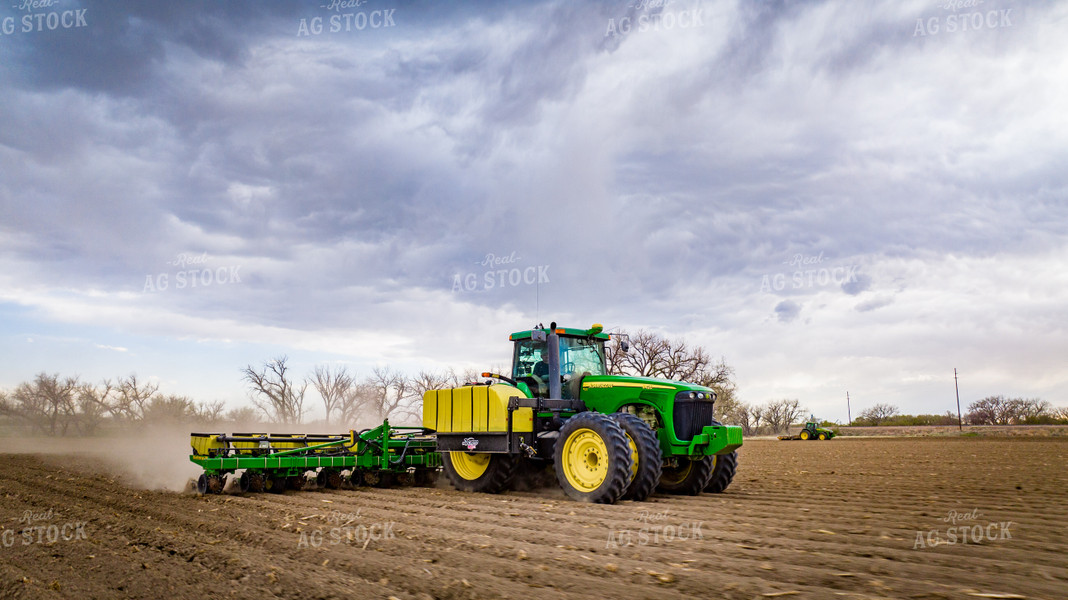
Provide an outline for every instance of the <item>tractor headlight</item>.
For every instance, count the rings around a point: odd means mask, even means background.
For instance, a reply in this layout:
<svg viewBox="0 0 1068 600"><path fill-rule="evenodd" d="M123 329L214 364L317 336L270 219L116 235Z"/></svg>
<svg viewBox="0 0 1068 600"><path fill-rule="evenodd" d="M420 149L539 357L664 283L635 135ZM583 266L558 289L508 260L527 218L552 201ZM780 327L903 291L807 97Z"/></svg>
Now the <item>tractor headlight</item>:
<svg viewBox="0 0 1068 600"><path fill-rule="evenodd" d="M716 396L713 392L709 392L689 390L677 392L675 399L681 401L714 401Z"/></svg>

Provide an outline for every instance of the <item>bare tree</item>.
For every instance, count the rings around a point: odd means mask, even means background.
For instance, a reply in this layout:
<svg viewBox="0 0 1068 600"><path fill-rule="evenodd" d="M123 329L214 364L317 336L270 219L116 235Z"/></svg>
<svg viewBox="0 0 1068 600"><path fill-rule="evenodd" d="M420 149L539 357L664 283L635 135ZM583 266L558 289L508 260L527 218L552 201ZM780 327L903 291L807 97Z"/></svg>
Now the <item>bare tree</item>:
<svg viewBox="0 0 1068 600"><path fill-rule="evenodd" d="M763 426L762 422L763 408L757 405L747 406L747 411L748 415L747 419L749 422L752 429L752 434L755 434Z"/></svg>
<svg viewBox="0 0 1068 600"><path fill-rule="evenodd" d="M731 404L724 411L719 420L724 423L728 424L741 426L743 429L743 434L747 436L755 434L760 425L763 408L758 406L754 406L735 400L731 397ZM724 406L717 402L717 413Z"/></svg>
<svg viewBox="0 0 1068 600"><path fill-rule="evenodd" d="M369 407L377 420L388 419L398 419L402 420L412 418L416 415L414 392L415 388L408 378L387 368L376 367L365 383L373 394Z"/></svg>
<svg viewBox="0 0 1068 600"><path fill-rule="evenodd" d="M109 406L113 415L121 419L140 421L144 419L147 408L151 400L157 395L159 387L156 383L139 381L135 373L126 378L120 378L116 386L116 394Z"/></svg>
<svg viewBox="0 0 1068 600"><path fill-rule="evenodd" d="M776 401L771 401L764 407L761 416L773 433L777 433L787 431L790 425L804 414L805 410L800 405L798 399L784 399Z"/></svg>
<svg viewBox="0 0 1068 600"><path fill-rule="evenodd" d="M728 405L733 405L736 393L736 386L734 382L734 369L726 364L723 356L715 363L701 346L690 347L685 341L669 339L657 333L641 330L632 335L622 332L614 334L619 339L627 339L630 347L629 352L623 352L621 343L608 344L606 351L606 361L609 374L645 376L689 382L712 388L716 393L718 401ZM729 411L723 410L716 413L722 415Z"/></svg>
<svg viewBox="0 0 1068 600"><path fill-rule="evenodd" d="M50 435L65 435L74 423L76 414L75 391L79 385L77 377L61 379L58 374L50 375L42 372L37 375L32 383L21 383L12 394L14 413L18 417L42 433Z"/></svg>
<svg viewBox="0 0 1068 600"><path fill-rule="evenodd" d="M628 334L621 332L619 336L628 340L630 348L628 352L622 352L622 344L613 344L609 345L607 360L610 374L656 377L662 376L664 362L669 350L669 341L657 333L640 330L634 334Z"/></svg>
<svg viewBox="0 0 1068 600"><path fill-rule="evenodd" d="M1017 424L1033 422L1049 414L1052 409L1052 405L1050 403L1037 398L1028 399L1016 398L1009 401L1009 406L1008 410L1010 423Z"/></svg>
<svg viewBox="0 0 1068 600"><path fill-rule="evenodd" d="M373 411L372 407L374 403L375 389L368 383L365 381L352 385L341 398L338 408L340 421L348 427L352 428L361 422L361 418L366 416Z"/></svg>
<svg viewBox="0 0 1068 600"><path fill-rule="evenodd" d="M714 408L714 414L716 419L723 423L732 424L738 424L740 417L740 413L745 411L745 405L732 394L724 396L722 396L717 393L717 397Z"/></svg>
<svg viewBox="0 0 1068 600"><path fill-rule="evenodd" d="M214 424L222 421L225 409L225 403L222 401L204 401L196 404L194 411L195 419L206 424Z"/></svg>
<svg viewBox="0 0 1068 600"><path fill-rule="evenodd" d="M310 382L319 394L323 401L326 414L325 421L328 425L332 413L339 410L346 397L355 383L353 376L349 374L347 368L343 366L339 367L335 370L331 370L329 366L315 366Z"/></svg>
<svg viewBox="0 0 1068 600"><path fill-rule="evenodd" d="M441 373L425 371L420 371L416 376L409 378L410 386L412 395L421 399L427 391L455 387L461 385L455 372L450 370Z"/></svg>
<svg viewBox="0 0 1068 600"><path fill-rule="evenodd" d="M225 414L225 419L237 427L247 427L261 423L260 412L255 408L247 406L243 406L238 408L232 409Z"/></svg>
<svg viewBox="0 0 1068 600"><path fill-rule="evenodd" d="M151 398L145 406L142 417L142 422L156 424L167 424L188 422L193 420L197 415L196 406L192 400L184 396L170 395L166 396L156 395Z"/></svg>
<svg viewBox="0 0 1068 600"><path fill-rule="evenodd" d="M304 415L303 401L307 386L305 381L299 388L288 377L287 356L282 356L266 362L261 370L256 370L251 364L245 367L242 372L251 389L251 399L254 405L263 412L268 420L285 424L300 424Z"/></svg>
<svg viewBox="0 0 1068 600"><path fill-rule="evenodd" d="M1050 403L1037 398L1031 399L1016 398L1008 399L1004 396L999 395L988 397L970 404L968 408L968 419L970 423L977 425L1008 425L1032 422L1044 416L1049 416L1053 409Z"/></svg>
<svg viewBox="0 0 1068 600"><path fill-rule="evenodd" d="M971 403L968 408L968 419L971 424L976 425L990 425L1000 423L1003 413L1003 405L1005 400L1003 396L991 396Z"/></svg>
<svg viewBox="0 0 1068 600"><path fill-rule="evenodd" d="M81 433L88 435L94 434L110 412L111 404L111 397L114 391L110 381L105 379L102 387L99 388L88 383L80 385L76 392L76 400L78 412L78 422Z"/></svg>
<svg viewBox="0 0 1068 600"><path fill-rule="evenodd" d="M881 424L899 413L898 407L884 403L878 403L860 413L855 422L876 426Z"/></svg>

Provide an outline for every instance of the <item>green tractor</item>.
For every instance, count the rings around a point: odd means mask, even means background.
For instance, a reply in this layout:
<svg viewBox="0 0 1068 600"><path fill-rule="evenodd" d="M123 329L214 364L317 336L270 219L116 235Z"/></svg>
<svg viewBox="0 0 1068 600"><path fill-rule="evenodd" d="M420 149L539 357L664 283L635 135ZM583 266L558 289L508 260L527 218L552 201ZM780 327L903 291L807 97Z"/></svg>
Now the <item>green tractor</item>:
<svg viewBox="0 0 1068 600"><path fill-rule="evenodd" d="M815 421L808 421L797 435L778 436L780 440L828 440L836 436L832 430L818 427Z"/></svg>
<svg viewBox="0 0 1068 600"><path fill-rule="evenodd" d="M512 334L513 356L511 374L482 373L487 381L451 389L429 390L424 394L423 427L435 431L445 473L458 490L494 493L553 468L557 482L573 500L610 504L622 499L645 500L655 491L688 495L726 490L737 467L737 450L742 444L741 428L719 424L713 417L715 392L708 387L677 381L607 374L605 344L610 338L599 324L587 329L558 328L555 323Z"/></svg>

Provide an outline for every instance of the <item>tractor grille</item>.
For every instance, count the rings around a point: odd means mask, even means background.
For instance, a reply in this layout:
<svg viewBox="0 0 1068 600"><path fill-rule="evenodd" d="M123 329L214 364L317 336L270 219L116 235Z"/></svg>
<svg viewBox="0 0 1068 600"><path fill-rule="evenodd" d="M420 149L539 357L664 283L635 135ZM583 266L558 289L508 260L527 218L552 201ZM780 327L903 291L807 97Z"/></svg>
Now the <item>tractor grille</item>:
<svg viewBox="0 0 1068 600"><path fill-rule="evenodd" d="M700 432L702 428L713 424L714 417L713 413L714 403L706 400L680 400L676 399L673 412L673 419L675 434L680 441L689 441Z"/></svg>

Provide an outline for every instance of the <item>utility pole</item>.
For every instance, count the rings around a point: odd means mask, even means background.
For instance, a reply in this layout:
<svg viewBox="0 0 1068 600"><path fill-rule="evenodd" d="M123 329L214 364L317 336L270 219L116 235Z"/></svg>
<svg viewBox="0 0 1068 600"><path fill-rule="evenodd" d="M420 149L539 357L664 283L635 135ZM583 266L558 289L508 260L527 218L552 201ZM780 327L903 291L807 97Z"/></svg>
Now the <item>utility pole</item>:
<svg viewBox="0 0 1068 600"><path fill-rule="evenodd" d="M847 415L849 420L849 424L851 427L851 413L850 402L849 393L847 390Z"/></svg>
<svg viewBox="0 0 1068 600"><path fill-rule="evenodd" d="M958 376L956 367L954 370L954 377L955 383L956 397L958 412L958 426L960 431L962 431L962 424L960 404L959 393Z"/></svg>

